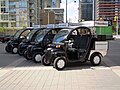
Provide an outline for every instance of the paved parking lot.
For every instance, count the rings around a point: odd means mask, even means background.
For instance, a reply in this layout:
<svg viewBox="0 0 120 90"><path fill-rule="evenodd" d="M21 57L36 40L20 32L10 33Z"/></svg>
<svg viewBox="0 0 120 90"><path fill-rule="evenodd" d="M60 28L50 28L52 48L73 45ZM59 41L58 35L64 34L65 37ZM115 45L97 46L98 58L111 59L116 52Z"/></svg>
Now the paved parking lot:
<svg viewBox="0 0 120 90"><path fill-rule="evenodd" d="M15 55L6 53L4 49L5 45L5 44L0 43L0 90L120 90L120 62L119 60L120 56L120 52L119 48L120 44L120 40L115 40L117 41L110 41L110 49L107 56L104 59L101 65L96 67L92 67L89 62L84 64L80 64L72 65L68 67L64 70L62 71L58 71L53 68L50 66L46 67L40 64L37 64L32 61L28 61L22 57L18 55Z"/></svg>

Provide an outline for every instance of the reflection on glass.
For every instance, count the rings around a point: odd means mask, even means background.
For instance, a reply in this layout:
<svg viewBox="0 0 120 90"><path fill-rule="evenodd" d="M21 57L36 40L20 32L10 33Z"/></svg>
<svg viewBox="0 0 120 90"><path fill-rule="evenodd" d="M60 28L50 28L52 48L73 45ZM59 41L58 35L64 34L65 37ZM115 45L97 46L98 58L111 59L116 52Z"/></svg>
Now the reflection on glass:
<svg viewBox="0 0 120 90"><path fill-rule="evenodd" d="M32 37L36 31L37 30L32 30L27 36L27 40L31 40Z"/></svg>
<svg viewBox="0 0 120 90"><path fill-rule="evenodd" d="M49 30L41 30L37 36L36 37L35 42L41 42L48 31Z"/></svg>
<svg viewBox="0 0 120 90"><path fill-rule="evenodd" d="M18 39L20 35L23 31L24 30L20 30L16 32L14 36L15 39Z"/></svg>
<svg viewBox="0 0 120 90"><path fill-rule="evenodd" d="M64 43L64 41L68 35L70 31L70 29L64 29L58 32L58 33L54 38L53 43Z"/></svg>

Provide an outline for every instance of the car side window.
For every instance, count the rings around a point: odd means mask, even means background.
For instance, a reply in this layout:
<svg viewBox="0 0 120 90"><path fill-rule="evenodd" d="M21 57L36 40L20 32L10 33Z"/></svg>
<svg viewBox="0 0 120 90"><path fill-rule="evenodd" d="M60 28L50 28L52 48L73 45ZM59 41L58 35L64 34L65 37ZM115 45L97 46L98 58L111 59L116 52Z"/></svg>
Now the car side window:
<svg viewBox="0 0 120 90"><path fill-rule="evenodd" d="M90 35L90 33L88 29L83 28L79 28L78 31L79 35Z"/></svg>
<svg viewBox="0 0 120 90"><path fill-rule="evenodd" d="M68 39L68 41L69 41L73 43L75 43L76 39L78 35L78 34L77 30L73 30L75 31L72 31Z"/></svg>
<svg viewBox="0 0 120 90"><path fill-rule="evenodd" d="M78 35L78 34L77 30L75 30L70 34L73 35Z"/></svg>
<svg viewBox="0 0 120 90"><path fill-rule="evenodd" d="M25 31L20 35L26 37L27 35L30 31L31 30L27 30Z"/></svg>

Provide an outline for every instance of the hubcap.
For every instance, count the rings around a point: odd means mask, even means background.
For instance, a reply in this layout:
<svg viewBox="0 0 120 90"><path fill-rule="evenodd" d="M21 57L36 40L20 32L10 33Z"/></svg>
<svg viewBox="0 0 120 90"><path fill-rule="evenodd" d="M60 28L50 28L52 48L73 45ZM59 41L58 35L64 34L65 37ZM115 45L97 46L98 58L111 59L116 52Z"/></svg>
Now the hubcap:
<svg viewBox="0 0 120 90"><path fill-rule="evenodd" d="M62 68L66 65L65 64L64 60L60 59L57 63L58 68Z"/></svg>
<svg viewBox="0 0 120 90"><path fill-rule="evenodd" d="M100 62L100 57L99 56L95 56L94 59L94 63L97 64Z"/></svg>
<svg viewBox="0 0 120 90"><path fill-rule="evenodd" d="M17 53L17 50L19 49L15 48L13 50L14 53Z"/></svg>
<svg viewBox="0 0 120 90"><path fill-rule="evenodd" d="M42 57L39 53L38 55L35 56L35 60L38 62L40 62Z"/></svg>

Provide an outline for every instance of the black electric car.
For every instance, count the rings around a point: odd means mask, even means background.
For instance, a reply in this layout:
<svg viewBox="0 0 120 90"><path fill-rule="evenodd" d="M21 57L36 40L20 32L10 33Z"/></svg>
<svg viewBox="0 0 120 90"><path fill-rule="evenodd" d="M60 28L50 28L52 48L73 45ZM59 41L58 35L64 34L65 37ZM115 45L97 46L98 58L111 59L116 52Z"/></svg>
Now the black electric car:
<svg viewBox="0 0 120 90"><path fill-rule="evenodd" d="M28 46L26 52L25 50L24 57L28 60L29 60L33 59L36 63L41 62L41 59L45 52L46 47L47 49L48 44L52 43L52 41L54 37L58 32L59 30L60 32L61 28L48 28L41 30L37 36L36 36L35 40L36 41L31 43L33 44Z"/></svg>
<svg viewBox="0 0 120 90"><path fill-rule="evenodd" d="M21 42L22 40L26 38L27 34L32 30L34 29L32 28L25 28L27 29L19 30L15 33L13 37L7 44L5 48L6 52L7 52L11 53L16 54L18 50L18 46Z"/></svg>
<svg viewBox="0 0 120 90"><path fill-rule="evenodd" d="M86 27L75 27L77 28L73 28L63 29L57 33L58 34L54 37L53 42L49 47L43 57L41 63L42 61L43 65L47 65L45 66L52 64L54 65L52 66L58 70L63 70L66 66L68 63L81 62L85 62L89 60L90 60L91 64L96 66L100 64L102 57L106 55L108 43L107 41L97 41L97 38L93 35L91 33L90 29Z"/></svg>
<svg viewBox="0 0 120 90"><path fill-rule="evenodd" d="M43 30L45 28L35 28L37 29L33 29L27 36L26 39L21 42L18 47L18 53L19 55L23 55L26 50L29 44L30 45L33 41L34 43L34 41L36 37L38 33L39 35L40 30Z"/></svg>

